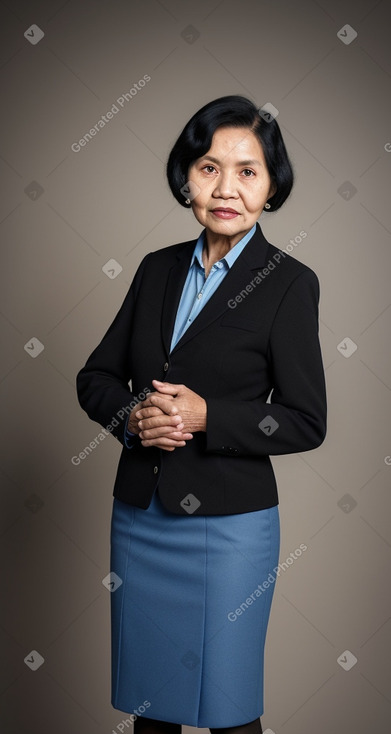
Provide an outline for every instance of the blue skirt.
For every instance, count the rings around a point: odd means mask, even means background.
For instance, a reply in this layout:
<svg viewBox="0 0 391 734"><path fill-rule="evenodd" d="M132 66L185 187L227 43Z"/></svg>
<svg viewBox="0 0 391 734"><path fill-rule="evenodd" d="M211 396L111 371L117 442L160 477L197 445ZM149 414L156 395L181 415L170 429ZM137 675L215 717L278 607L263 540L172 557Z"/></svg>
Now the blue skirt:
<svg viewBox="0 0 391 734"><path fill-rule="evenodd" d="M156 490L148 510L140 509L114 498L111 525L111 571L115 582L111 593L112 707L131 714L197 727L227 727L245 724L263 715L263 676L265 639L276 576L273 571L278 565L280 542L279 506L252 512L229 515L174 515L165 509Z"/></svg>

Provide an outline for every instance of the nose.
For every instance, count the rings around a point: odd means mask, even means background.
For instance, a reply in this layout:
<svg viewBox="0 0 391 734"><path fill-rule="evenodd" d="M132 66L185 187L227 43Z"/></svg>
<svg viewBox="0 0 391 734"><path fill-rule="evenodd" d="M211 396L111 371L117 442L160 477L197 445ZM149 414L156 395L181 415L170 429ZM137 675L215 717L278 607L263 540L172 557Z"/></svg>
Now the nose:
<svg viewBox="0 0 391 734"><path fill-rule="evenodd" d="M225 172L221 172L217 181L213 194L214 198L224 198L222 199L236 198L237 191L235 179L235 172L226 171Z"/></svg>

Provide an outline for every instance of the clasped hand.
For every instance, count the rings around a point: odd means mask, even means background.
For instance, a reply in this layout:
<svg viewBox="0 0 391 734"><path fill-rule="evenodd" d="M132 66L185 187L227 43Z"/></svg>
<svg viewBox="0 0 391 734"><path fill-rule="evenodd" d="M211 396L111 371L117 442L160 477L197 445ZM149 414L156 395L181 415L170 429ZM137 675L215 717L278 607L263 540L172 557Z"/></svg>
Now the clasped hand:
<svg viewBox="0 0 391 734"><path fill-rule="evenodd" d="M142 445L146 447L153 446L169 451L179 447L185 446L187 441L192 439L194 431L206 431L206 401L200 396L182 384L174 384L153 380L152 382L157 392L150 393L146 399L135 406L129 417L129 430L139 435Z"/></svg>

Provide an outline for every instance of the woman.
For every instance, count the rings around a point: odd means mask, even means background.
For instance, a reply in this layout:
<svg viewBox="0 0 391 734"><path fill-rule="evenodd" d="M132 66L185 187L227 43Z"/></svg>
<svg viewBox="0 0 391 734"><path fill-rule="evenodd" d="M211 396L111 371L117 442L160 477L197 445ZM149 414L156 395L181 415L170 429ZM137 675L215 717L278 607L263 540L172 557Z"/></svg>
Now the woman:
<svg viewBox="0 0 391 734"><path fill-rule="evenodd" d="M203 229L198 239L173 245L148 254L141 263L117 316L77 377L78 399L90 418L107 427L123 445L115 483L111 531L111 571L116 582L111 596L112 644L112 706L132 714L136 733L180 732L181 724L243 734L262 733L264 647L279 554L279 521L277 488L269 456L311 450L322 444L326 430L326 396L318 329L319 284L314 271L267 242L257 221L264 210L277 211L288 197L293 183L293 173L276 119L266 122L252 102L241 96L224 96L205 105L188 121L168 157L167 172L170 189L179 203L191 209Z"/></svg>

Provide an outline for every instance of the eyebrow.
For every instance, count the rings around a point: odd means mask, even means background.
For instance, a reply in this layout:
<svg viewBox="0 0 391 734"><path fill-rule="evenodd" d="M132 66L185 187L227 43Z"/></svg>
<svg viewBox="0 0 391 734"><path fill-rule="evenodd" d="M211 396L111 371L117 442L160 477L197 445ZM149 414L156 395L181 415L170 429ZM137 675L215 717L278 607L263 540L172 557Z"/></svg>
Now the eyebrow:
<svg viewBox="0 0 391 734"><path fill-rule="evenodd" d="M247 159L249 160L238 161L236 165L262 165L260 162L254 159ZM203 157L202 156L201 161L205 160L209 160L218 164L220 163L220 161L212 156L207 155Z"/></svg>

